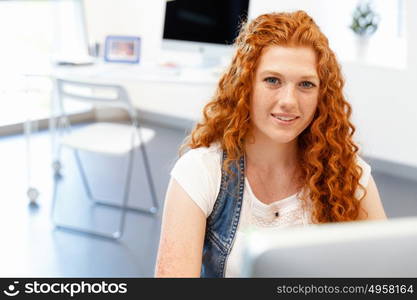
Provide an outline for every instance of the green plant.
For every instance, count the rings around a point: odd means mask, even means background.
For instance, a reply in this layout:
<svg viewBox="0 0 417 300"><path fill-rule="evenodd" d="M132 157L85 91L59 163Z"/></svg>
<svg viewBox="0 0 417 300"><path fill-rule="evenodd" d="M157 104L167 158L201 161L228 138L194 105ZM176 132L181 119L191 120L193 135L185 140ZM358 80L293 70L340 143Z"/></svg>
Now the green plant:
<svg viewBox="0 0 417 300"><path fill-rule="evenodd" d="M371 6L369 2L360 2L356 7L353 13L352 22L350 26L354 33L360 36L369 36L373 34L377 30L379 21L379 17L374 11Z"/></svg>

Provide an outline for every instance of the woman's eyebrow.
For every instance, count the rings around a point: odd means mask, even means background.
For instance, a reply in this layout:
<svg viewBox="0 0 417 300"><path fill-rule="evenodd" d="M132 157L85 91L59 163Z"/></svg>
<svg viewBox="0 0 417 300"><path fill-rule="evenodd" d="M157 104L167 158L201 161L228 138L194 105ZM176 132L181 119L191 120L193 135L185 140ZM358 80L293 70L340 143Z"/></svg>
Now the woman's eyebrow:
<svg viewBox="0 0 417 300"><path fill-rule="evenodd" d="M261 72L260 73L261 76L267 75L270 75L283 76L282 74L276 71L270 70L265 70Z"/></svg>
<svg viewBox="0 0 417 300"><path fill-rule="evenodd" d="M273 75L281 77L286 77L280 73L276 71L270 70L265 70L261 72L260 71L260 76L271 75ZM320 81L318 77L318 76L311 74L312 75L308 74L300 77L300 79L306 79L315 80L319 82Z"/></svg>
<svg viewBox="0 0 417 300"><path fill-rule="evenodd" d="M307 79L320 81L318 77L315 75L304 75L306 76L302 76L301 79Z"/></svg>

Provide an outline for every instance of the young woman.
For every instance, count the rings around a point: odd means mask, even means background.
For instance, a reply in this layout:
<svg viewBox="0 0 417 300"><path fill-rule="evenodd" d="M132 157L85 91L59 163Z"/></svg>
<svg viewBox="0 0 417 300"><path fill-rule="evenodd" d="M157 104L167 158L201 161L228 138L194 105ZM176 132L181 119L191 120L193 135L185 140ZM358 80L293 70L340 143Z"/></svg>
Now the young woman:
<svg viewBox="0 0 417 300"><path fill-rule="evenodd" d="M233 277L239 275L239 249L242 245L242 238L248 228L303 226L313 223L337 222L386 218L370 168L357 154L358 148L353 141L354 127L350 121L351 107L345 99L342 90L344 83L339 66L326 38L311 18L303 10L292 13L274 13L262 15L243 26L235 44L236 50L232 63L219 82L215 97L204 107L204 118L194 129L185 145L190 150L180 157L171 173L171 179L166 196L159 249L155 273L159 277Z"/></svg>

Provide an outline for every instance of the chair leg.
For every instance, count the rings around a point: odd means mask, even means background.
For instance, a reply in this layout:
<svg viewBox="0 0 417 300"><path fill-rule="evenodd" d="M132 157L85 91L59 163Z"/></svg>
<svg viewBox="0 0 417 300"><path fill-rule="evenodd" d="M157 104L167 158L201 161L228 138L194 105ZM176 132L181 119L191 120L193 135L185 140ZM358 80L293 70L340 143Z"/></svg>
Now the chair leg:
<svg viewBox="0 0 417 300"><path fill-rule="evenodd" d="M94 199L91 191L90 186L88 182L86 174L83 166L79 155L79 151L77 149L73 149L77 165L81 175L81 177L87 196L89 199L94 201Z"/></svg>
<svg viewBox="0 0 417 300"><path fill-rule="evenodd" d="M128 205L127 205L129 197L130 188L132 176L132 172L134 160L134 155L135 149L132 149L129 153L129 157L126 176L125 184L124 189L123 200L121 210L122 208L122 215L120 220L119 229L119 234L121 237L124 231L126 215L128 209Z"/></svg>
<svg viewBox="0 0 417 300"><path fill-rule="evenodd" d="M58 179L62 177L61 171L62 167L60 160L62 147L63 146L59 145L57 147L56 153L54 153L53 158L52 166L54 177Z"/></svg>
<svg viewBox="0 0 417 300"><path fill-rule="evenodd" d="M50 216L53 223L53 224L57 223L55 221L55 211L57 196L56 197L57 193L58 177L54 172L53 181L53 188L52 203L51 205Z"/></svg>
<svg viewBox="0 0 417 300"><path fill-rule="evenodd" d="M127 205L129 197L130 189L132 178L132 172L134 161L135 148L129 152L129 156L126 175L126 179L124 188L122 205L113 204L93 198L91 190L78 150L73 149L77 165L81 175L83 184L88 197L91 200L96 204L98 204L114 208L121 209L122 213L119 225L119 230L109 234L87 229L79 228L74 226L59 224L55 218L55 210L57 198L57 185L58 177L54 175L54 181L53 200L51 213L51 217L56 228L98 237L113 239L120 239L124 231L126 219L126 214L128 210L154 215L157 211L158 205L156 198L153 182L150 172L149 165L145 151L142 151L148 183L149 183L152 199L155 206L154 206L149 209L134 208Z"/></svg>
<svg viewBox="0 0 417 300"><path fill-rule="evenodd" d="M109 207L116 208L122 208L122 206L118 204L109 203L108 201L102 200L94 197L84 168L78 150L73 149L77 164L77 166L80 171L81 176L84 188L85 188L88 197L93 203ZM126 205L126 209L130 211L152 215L156 213L156 211L153 206L149 209L138 208ZM155 203L155 193L153 185L153 182L151 182L150 187L153 203ZM128 167L133 164L133 158L129 158ZM130 180L131 175L127 175L126 180ZM131 170L128 169L127 174L131 174ZM144 169L149 168L147 164ZM149 177L147 177L148 182L149 184ZM125 189L124 192L125 194Z"/></svg>
<svg viewBox="0 0 417 300"><path fill-rule="evenodd" d="M150 190L151 195L153 204L153 207L149 208L151 213L155 213L159 210L159 205L156 194L154 183L152 176L148 159L146 151L145 146L141 146L141 151L143 159L148 183Z"/></svg>
<svg viewBox="0 0 417 300"><path fill-rule="evenodd" d="M51 211L51 219L55 227L55 228L72 232L75 232L91 236L114 240L117 240L121 238L121 232L120 227L118 231L111 233L105 233L93 230L81 228L70 225L65 224L65 225L58 222L55 215L56 211L57 195L58 182L61 177L54 173L54 178L53 191ZM83 170L81 165L80 171L82 175L80 176L84 176L81 170ZM75 156L79 158L78 155ZM59 162L59 160L56 161Z"/></svg>
<svg viewBox="0 0 417 300"><path fill-rule="evenodd" d="M148 183L150 190L153 205L154 206L149 209L149 213L156 214L159 208L159 205L157 197L151 170L146 150L145 144L143 140L139 125L138 124L136 128L138 135L140 144L140 148L145 168L146 175Z"/></svg>
<svg viewBox="0 0 417 300"><path fill-rule="evenodd" d="M55 228L62 230L65 230L70 232L74 232L90 236L108 239L113 240L118 240L121 238L121 234L117 231L113 233L105 233L92 230L89 230L69 225L64 224L66 225L60 224L55 222Z"/></svg>
<svg viewBox="0 0 417 300"><path fill-rule="evenodd" d="M53 173L53 188L52 201L50 213L51 221L52 219L53 224L56 224L55 215L55 210L57 199L57 189L58 181L62 178L61 169L62 168L60 160L61 156L60 157L61 151L61 145L58 145L57 153L53 159L52 165Z"/></svg>

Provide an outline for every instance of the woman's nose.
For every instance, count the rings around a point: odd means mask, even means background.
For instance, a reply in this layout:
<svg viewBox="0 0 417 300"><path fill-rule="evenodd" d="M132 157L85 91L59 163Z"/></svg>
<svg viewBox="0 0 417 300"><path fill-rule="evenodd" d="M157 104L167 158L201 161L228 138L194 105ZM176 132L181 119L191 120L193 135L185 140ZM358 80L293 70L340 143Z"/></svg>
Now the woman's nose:
<svg viewBox="0 0 417 300"><path fill-rule="evenodd" d="M296 86L295 88L294 86L289 84L284 87L283 88L279 94L278 97L279 104L281 108L286 110L287 111L295 108L297 104Z"/></svg>

